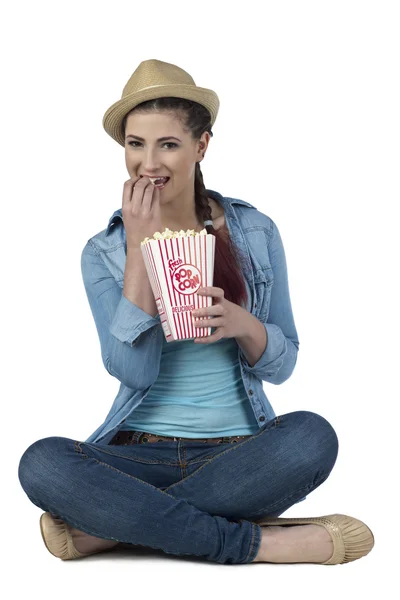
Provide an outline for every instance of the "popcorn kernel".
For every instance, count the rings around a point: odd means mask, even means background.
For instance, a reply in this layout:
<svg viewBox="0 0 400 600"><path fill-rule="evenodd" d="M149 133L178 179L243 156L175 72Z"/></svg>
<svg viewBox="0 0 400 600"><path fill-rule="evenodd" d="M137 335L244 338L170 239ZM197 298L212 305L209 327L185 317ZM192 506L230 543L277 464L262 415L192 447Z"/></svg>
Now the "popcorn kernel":
<svg viewBox="0 0 400 600"><path fill-rule="evenodd" d="M173 231L168 228L164 228L166 229L162 232L155 232L152 238L148 237L144 238L141 242L141 246L152 240L168 239L180 237L191 236L204 235L208 235L206 228L197 233L194 229L185 231L183 230L177 231Z"/></svg>

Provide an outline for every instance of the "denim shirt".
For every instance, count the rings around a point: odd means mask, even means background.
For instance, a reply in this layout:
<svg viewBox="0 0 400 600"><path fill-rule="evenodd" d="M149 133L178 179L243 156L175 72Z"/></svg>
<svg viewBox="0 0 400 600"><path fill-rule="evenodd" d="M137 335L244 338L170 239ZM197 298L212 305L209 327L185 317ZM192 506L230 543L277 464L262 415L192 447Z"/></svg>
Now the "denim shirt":
<svg viewBox="0 0 400 600"><path fill-rule="evenodd" d="M158 377L164 335L159 316L153 317L131 302L122 294L126 259L126 237L121 208L113 214L106 229L89 239L82 253L81 263L83 280L100 341L103 364L109 373L120 381L119 391L104 422L87 438L86 442L108 444L129 415L142 401ZM299 342L292 312L284 247L277 227L273 220L259 211L251 204L242 200L223 196L216 191L206 190L208 196L217 201L224 210L226 224L231 238L246 260L249 268L243 269L248 297L247 310L265 326L268 340L266 347L256 364L250 367L239 345L238 354L243 384L256 420L260 429L276 415L263 388L263 381L278 385L286 381L291 375L296 364Z"/></svg>

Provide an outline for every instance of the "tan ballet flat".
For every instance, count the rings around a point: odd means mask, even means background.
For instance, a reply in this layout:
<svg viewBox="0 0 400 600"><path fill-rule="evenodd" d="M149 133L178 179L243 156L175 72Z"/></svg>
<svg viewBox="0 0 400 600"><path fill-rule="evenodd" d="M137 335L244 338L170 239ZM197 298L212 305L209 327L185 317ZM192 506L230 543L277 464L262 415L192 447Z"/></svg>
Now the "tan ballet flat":
<svg viewBox="0 0 400 600"><path fill-rule="evenodd" d="M320 564L330 565L347 563L358 559L368 554L374 546L374 537L372 531L361 521L349 516L341 514L331 514L326 516L311 518L270 518L266 517L254 522L261 526L274 526L297 525L315 524L324 526L331 536L333 543L333 554L329 560Z"/></svg>
<svg viewBox="0 0 400 600"><path fill-rule="evenodd" d="M85 557L100 552L106 551L103 549L87 553L81 553L75 548L69 525L62 520L54 517L48 512L44 512L40 518L40 527L43 540L49 552L58 558L65 560Z"/></svg>

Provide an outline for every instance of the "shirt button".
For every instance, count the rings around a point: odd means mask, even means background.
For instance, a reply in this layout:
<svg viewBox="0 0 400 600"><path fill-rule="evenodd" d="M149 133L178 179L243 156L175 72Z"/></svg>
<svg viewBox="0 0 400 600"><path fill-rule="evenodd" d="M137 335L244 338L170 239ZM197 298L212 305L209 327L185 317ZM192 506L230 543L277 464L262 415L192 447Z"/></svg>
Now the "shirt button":
<svg viewBox="0 0 400 600"><path fill-rule="evenodd" d="M251 389L249 389L249 394L252 395L253 395L253 390Z"/></svg>
<svg viewBox="0 0 400 600"><path fill-rule="evenodd" d="M259 421L263 422L264 420L265 422L265 416L261 416L259 419Z"/></svg>

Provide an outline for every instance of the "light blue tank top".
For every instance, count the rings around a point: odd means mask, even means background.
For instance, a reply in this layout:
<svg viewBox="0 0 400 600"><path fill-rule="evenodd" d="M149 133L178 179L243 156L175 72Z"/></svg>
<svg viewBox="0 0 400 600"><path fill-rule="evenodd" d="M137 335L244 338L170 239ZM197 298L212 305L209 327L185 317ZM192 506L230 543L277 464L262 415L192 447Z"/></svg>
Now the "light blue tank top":
<svg viewBox="0 0 400 600"><path fill-rule="evenodd" d="M238 346L234 338L223 339L209 344L196 344L191 340L178 341L168 343L164 337L159 376L144 399L131 413L120 430L135 430L170 436L199 438L256 434L259 429L243 384L238 357Z"/></svg>

